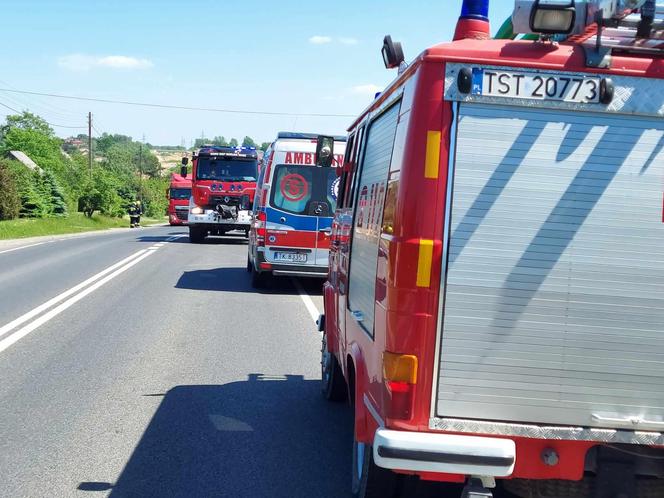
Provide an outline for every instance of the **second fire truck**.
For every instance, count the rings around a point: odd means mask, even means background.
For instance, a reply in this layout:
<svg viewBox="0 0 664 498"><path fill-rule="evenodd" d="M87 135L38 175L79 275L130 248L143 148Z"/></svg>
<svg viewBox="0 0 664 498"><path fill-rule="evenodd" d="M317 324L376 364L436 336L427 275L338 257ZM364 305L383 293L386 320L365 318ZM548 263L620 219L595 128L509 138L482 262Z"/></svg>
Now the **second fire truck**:
<svg viewBox="0 0 664 498"><path fill-rule="evenodd" d="M188 216L189 236L191 243L201 243L209 235L224 235L228 232L238 230L247 234L251 223L251 209L254 199L257 176L257 150L253 147L204 146L193 156L192 181L192 195L190 199ZM186 173L187 158L183 158L182 174Z"/></svg>

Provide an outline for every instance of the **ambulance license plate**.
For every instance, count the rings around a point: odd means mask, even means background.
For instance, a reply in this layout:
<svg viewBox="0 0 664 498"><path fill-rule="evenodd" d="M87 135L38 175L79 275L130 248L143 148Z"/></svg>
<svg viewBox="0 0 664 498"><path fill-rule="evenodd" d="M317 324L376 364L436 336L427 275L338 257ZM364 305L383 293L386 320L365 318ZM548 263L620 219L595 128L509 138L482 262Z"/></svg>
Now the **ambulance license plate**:
<svg viewBox="0 0 664 498"><path fill-rule="evenodd" d="M307 257L306 253L284 252L275 252L274 257L276 261L281 261L298 263L302 263L307 261Z"/></svg>
<svg viewBox="0 0 664 498"><path fill-rule="evenodd" d="M472 95L513 98L570 102L577 103L599 103L601 78L569 75L493 70L473 67Z"/></svg>

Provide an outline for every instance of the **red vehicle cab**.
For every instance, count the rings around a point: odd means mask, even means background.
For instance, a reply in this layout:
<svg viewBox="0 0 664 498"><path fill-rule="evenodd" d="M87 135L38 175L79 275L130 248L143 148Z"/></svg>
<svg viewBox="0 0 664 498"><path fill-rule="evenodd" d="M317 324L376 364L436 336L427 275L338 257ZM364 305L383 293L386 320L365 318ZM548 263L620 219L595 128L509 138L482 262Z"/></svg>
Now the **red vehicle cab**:
<svg viewBox="0 0 664 498"><path fill-rule="evenodd" d="M201 243L209 235L224 235L231 231L243 231L247 236L251 222L251 210L254 199L257 176L257 150L253 147L210 146L204 146L193 156L192 179L192 194L189 206L188 221L190 242ZM186 168L186 163L183 158L183 174Z"/></svg>
<svg viewBox="0 0 664 498"><path fill-rule="evenodd" d="M496 489L521 497L591 497L596 498L664 496L664 296L664 220L662 194L664 171L664 54L659 30L661 9L652 2L587 0L574 2L517 0L513 26L530 39L489 39L488 2L465 1L454 41L427 49L406 67L399 58L400 47L387 38L383 52L387 67L400 67L399 75L350 127L337 210L332 227L329 276L324 288L322 367L323 393L328 399L352 401L354 412L353 497L398 497L406 475L465 486L463 497L491 497Z"/></svg>
<svg viewBox="0 0 664 498"><path fill-rule="evenodd" d="M167 212L170 225L183 225L187 223L189 207L189 203L191 195L191 175L183 176L180 174L172 173L170 184L166 194L169 203Z"/></svg>

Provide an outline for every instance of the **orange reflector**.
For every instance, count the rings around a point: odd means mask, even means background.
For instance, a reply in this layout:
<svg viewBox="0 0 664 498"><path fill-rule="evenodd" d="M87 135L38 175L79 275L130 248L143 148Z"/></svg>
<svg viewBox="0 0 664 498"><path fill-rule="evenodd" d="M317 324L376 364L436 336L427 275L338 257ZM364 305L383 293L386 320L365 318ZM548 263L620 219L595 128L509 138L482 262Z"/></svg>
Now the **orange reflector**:
<svg viewBox="0 0 664 498"><path fill-rule="evenodd" d="M425 164L425 178L430 179L434 179L438 178L440 157L441 139L442 135L440 131L428 131L427 134L426 155Z"/></svg>
<svg viewBox="0 0 664 498"><path fill-rule="evenodd" d="M412 355L406 355L396 354L388 352L383 352L383 373L385 382L398 385L400 383L416 384L417 380L417 371L418 361L416 356Z"/></svg>
<svg viewBox="0 0 664 498"><path fill-rule="evenodd" d="M416 285L419 287L430 287L431 271L432 264L434 240L422 239L421 238L419 246L417 277Z"/></svg>

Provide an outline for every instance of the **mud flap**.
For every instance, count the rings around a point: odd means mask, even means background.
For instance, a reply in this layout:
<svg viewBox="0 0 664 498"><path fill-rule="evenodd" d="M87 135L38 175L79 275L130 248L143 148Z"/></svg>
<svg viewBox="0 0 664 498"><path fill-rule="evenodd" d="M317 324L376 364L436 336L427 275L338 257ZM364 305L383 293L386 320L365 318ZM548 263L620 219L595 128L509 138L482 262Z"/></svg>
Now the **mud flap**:
<svg viewBox="0 0 664 498"><path fill-rule="evenodd" d="M600 450L597 473L595 481L595 487L593 498L637 498L637 493L635 469L635 465L629 455L622 456L614 451L609 454L605 454Z"/></svg>

